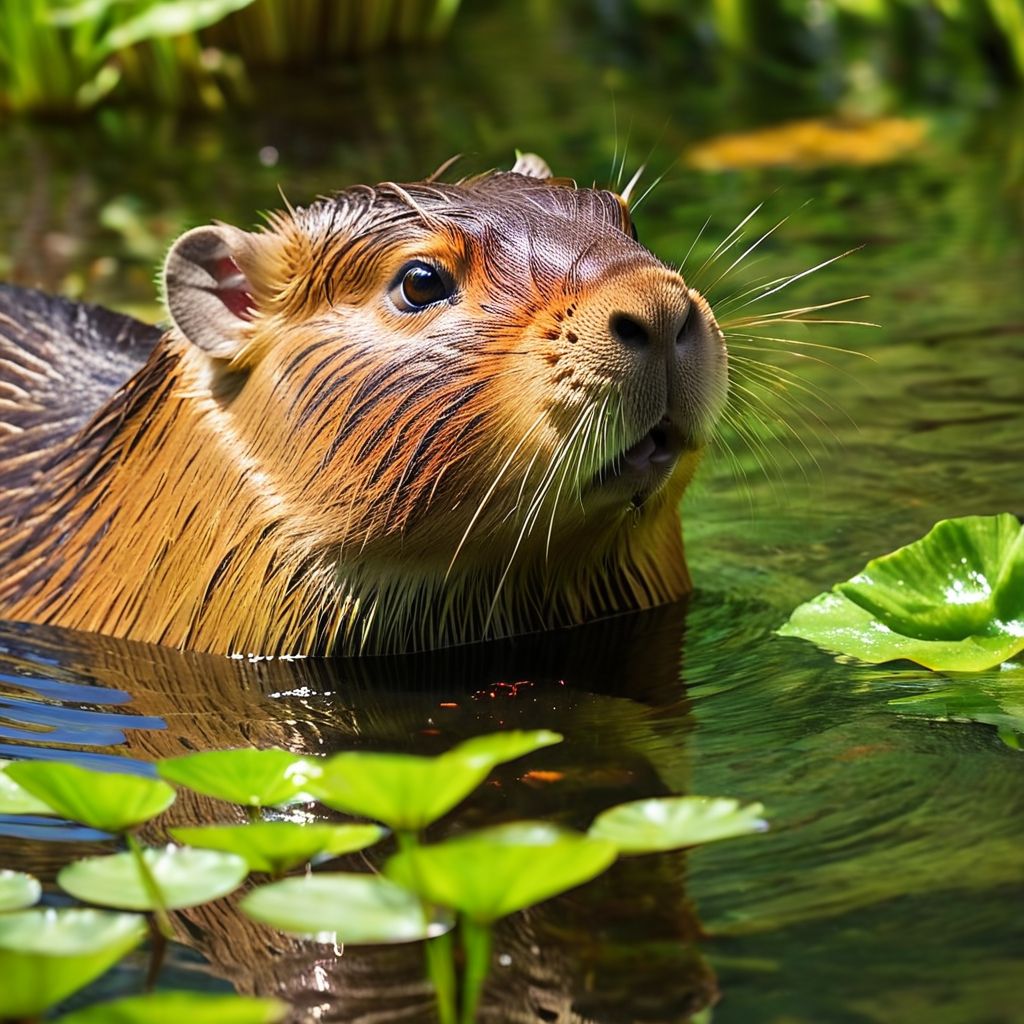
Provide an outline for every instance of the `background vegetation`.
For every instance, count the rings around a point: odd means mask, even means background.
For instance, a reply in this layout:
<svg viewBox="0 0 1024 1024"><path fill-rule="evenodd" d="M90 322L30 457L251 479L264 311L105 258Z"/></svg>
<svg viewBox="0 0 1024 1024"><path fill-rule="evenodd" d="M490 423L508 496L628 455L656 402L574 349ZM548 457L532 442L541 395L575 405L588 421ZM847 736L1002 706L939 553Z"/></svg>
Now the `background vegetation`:
<svg viewBox="0 0 1024 1024"><path fill-rule="evenodd" d="M302 69L392 46L435 41L445 34L462 6L461 0L0 0L0 105L12 111L48 113L88 110L111 98L130 98L171 107L196 106L214 108L251 99L250 81L267 67ZM877 88L880 81L959 89L1024 79L1024 11L1019 0L691 0L600 0L590 3L573 3L576 18L598 17L629 46L654 47L656 60L662 47L684 48L702 64L744 65L784 79L801 79L837 95ZM536 20L552 17L555 0L533 0L525 6ZM469 2L463 16L474 17L476 4ZM956 81L949 81L949 68L956 68Z"/></svg>

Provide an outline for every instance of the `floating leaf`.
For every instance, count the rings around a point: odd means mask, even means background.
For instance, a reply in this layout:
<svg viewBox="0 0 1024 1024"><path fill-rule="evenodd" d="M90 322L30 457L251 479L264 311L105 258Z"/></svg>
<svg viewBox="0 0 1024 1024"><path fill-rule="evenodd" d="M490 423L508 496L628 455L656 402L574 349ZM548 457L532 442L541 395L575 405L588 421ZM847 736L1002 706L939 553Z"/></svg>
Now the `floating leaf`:
<svg viewBox="0 0 1024 1024"><path fill-rule="evenodd" d="M4 772L23 789L47 804L61 816L102 831L115 833L128 830L152 818L167 808L175 799L174 790L164 782L132 774L99 771L64 762L50 761L23 761L10 763Z"/></svg>
<svg viewBox="0 0 1024 1024"><path fill-rule="evenodd" d="M435 821L466 797L499 764L560 741L561 735L545 730L532 731L509 731L471 739L436 757L364 752L351 752L335 755L326 762L319 777L310 782L307 791L335 810L380 820L395 830L418 831Z"/></svg>
<svg viewBox="0 0 1024 1024"><path fill-rule="evenodd" d="M280 874L309 861L319 854L340 855L357 851L376 843L386 834L386 830L374 824L356 825L307 824L284 821L272 821L240 825L182 827L169 829L172 835L178 841L192 846L236 853L246 860L250 870Z"/></svg>
<svg viewBox="0 0 1024 1024"><path fill-rule="evenodd" d="M464 741L447 753L488 764L489 769L499 764L517 759L538 749L560 743L563 738L560 734L549 730L509 730L478 736Z"/></svg>
<svg viewBox="0 0 1024 1024"><path fill-rule="evenodd" d="M610 842L623 854L637 854L677 849L766 830L768 826L761 816L764 808L759 802L743 806L735 799L689 796L638 800L614 806L598 816L588 831L589 836Z"/></svg>
<svg viewBox="0 0 1024 1024"><path fill-rule="evenodd" d="M167 846L143 849L142 854L153 880L159 889L163 906L172 909L194 906L219 898L233 891L248 874L245 859L230 853ZM132 852L86 858L65 866L57 876L58 884L77 899L101 905L132 910L151 910L157 907Z"/></svg>
<svg viewBox="0 0 1024 1024"><path fill-rule="evenodd" d="M810 640L820 646L873 663L906 658L935 670L979 671L999 665L1024 650L1024 527L1010 514L989 517L973 516L939 522L924 538L870 562L860 574L797 608L778 633Z"/></svg>
<svg viewBox="0 0 1024 1024"><path fill-rule="evenodd" d="M611 843L572 832L544 822L518 822L479 831L441 843L409 848L391 858L385 866L385 875L433 903L455 908L479 923L488 923L580 885L606 870L615 859L618 851Z"/></svg>
<svg viewBox="0 0 1024 1024"><path fill-rule="evenodd" d="M5 768L14 763L8 760L0 760L0 814L21 815L45 815L52 816L57 813L53 808L21 787L7 773Z"/></svg>
<svg viewBox="0 0 1024 1024"><path fill-rule="evenodd" d="M37 902L41 894L41 886L37 879L28 874L16 871L4 869L0 871L0 911L7 911L18 910L31 906Z"/></svg>
<svg viewBox="0 0 1024 1024"><path fill-rule="evenodd" d="M140 943L147 930L145 919L139 916L84 909L48 909L22 911L0 916L0 1019L33 1018L87 984L104 972Z"/></svg>
<svg viewBox="0 0 1024 1024"><path fill-rule="evenodd" d="M426 908L416 895L378 875L324 872L274 883L257 888L242 899L241 907L250 917L283 930L327 941L356 944L394 944L436 937L450 930L454 923L452 915L442 909Z"/></svg>
<svg viewBox="0 0 1024 1024"><path fill-rule="evenodd" d="M832 116L794 120L742 132L719 135L692 146L684 156L691 165L706 171L761 167L812 167L832 165L872 165L900 159L922 147L928 135L928 122L921 118L885 117L844 119Z"/></svg>
<svg viewBox="0 0 1024 1024"><path fill-rule="evenodd" d="M98 1004L59 1018L59 1024L186 1024L272 1024L283 1019L288 1007L277 1000L195 992L160 991L146 995L128 997Z"/></svg>
<svg viewBox="0 0 1024 1024"><path fill-rule="evenodd" d="M156 770L164 778L208 796L247 806L258 807L275 806L288 802L304 789L309 778L318 771L318 766L303 758L276 748L265 749L241 748L231 750L203 752L159 761Z"/></svg>

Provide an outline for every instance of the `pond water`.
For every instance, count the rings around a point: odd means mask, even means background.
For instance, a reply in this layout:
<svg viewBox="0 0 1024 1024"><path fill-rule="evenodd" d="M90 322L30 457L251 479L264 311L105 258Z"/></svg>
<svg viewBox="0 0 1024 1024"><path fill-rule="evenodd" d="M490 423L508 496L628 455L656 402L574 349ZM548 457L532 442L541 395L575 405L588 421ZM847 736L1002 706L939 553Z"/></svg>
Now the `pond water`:
<svg viewBox="0 0 1024 1024"><path fill-rule="evenodd" d="M485 1018L495 1021L683 1022L715 998L714 1024L1024 1023L1024 756L1019 748L1024 671L950 677L901 664L872 667L844 663L802 642L772 635L795 605L950 516L1024 510L1024 143L1020 102L931 106L911 98L896 112L925 120L929 132L914 153L874 166L695 171L682 157L699 139L827 110L821 96L746 82L711 90L672 65L574 36L574 60L562 60L565 25L547 26L537 40L510 34L498 18L481 13L460 23L446 54L390 55L312 84L267 84L259 110L219 119L104 110L95 123L6 126L0 138L0 273L155 318L151 271L174 233L214 217L248 225L284 191L295 202L356 181L418 178L458 151L471 171L509 160L514 147L539 150L559 173L606 182L615 152L629 173L649 157L648 181L668 170L636 214L641 239L666 260L679 261L710 216L687 266L696 270L755 205L764 203L743 243L696 277L721 304L759 277L798 273L859 245L864 247L764 302L767 310L871 294L836 314L880 326L789 325L759 333L795 342L734 340L733 352L800 375L774 394L768 366L735 360L738 394L764 393L766 421L749 445L737 434L711 454L682 511L696 594L686 605L571 632L429 656L371 661L251 661L209 657L12 624L0 627L0 756L145 761L188 751L253 743L323 754L353 747L438 752L464 737L504 727L559 729L567 742L507 767L438 830L529 816L585 827L599 809L628 798L676 792L763 800L772 831L694 851L624 862L601 881L515 919L499 934ZM347 951L292 940L246 922L227 905L182 913L184 946L171 959L167 981L287 995L299 1020L430 1020L415 950ZM51 880L58 866L99 840L71 825L0 819L4 864ZM197 798L175 805L173 822L216 820L224 811ZM749 243L786 215L788 221L721 282L715 279ZM128 992L141 968L134 960L102 984ZM950 691L955 685L978 693L970 719ZM532 81L521 82L523 53L531 52Z"/></svg>

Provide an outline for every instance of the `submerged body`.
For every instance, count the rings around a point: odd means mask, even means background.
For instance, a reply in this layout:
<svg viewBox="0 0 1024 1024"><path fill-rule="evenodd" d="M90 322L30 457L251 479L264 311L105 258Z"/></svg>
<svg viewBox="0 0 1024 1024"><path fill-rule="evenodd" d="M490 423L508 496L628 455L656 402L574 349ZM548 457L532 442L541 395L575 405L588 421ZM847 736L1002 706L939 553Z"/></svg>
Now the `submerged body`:
<svg viewBox="0 0 1024 1024"><path fill-rule="evenodd" d="M275 217L256 235L225 226L194 229L174 244L165 267L165 295L172 323L166 334L109 313L7 288L0 297L0 616L225 653L382 653L432 648L568 625L677 599L690 590L677 507L726 395L726 356L722 335L705 300L635 240L627 205L620 196L557 179L534 157L514 169L454 183L360 186Z"/></svg>

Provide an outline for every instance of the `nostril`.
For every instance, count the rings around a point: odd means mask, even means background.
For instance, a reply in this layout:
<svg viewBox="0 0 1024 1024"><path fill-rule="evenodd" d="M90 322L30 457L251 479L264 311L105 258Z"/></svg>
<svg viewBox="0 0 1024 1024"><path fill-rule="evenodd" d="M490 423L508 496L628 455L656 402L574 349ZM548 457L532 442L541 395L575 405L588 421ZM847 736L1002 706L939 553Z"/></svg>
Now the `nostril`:
<svg viewBox="0 0 1024 1024"><path fill-rule="evenodd" d="M676 336L676 344L681 345L687 341L687 337L690 333L693 316L694 304L691 302L686 311L686 313Z"/></svg>
<svg viewBox="0 0 1024 1024"><path fill-rule="evenodd" d="M643 346L649 343L651 337L646 327L635 319L623 313L616 313L611 316L609 324L612 335L619 341L625 345L634 347Z"/></svg>

